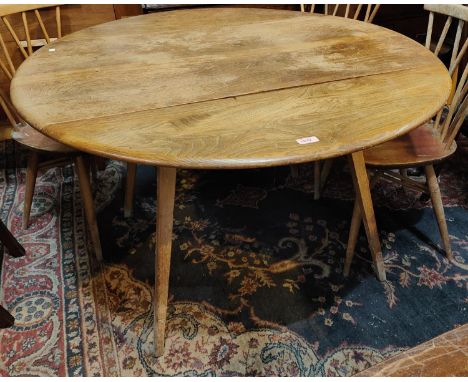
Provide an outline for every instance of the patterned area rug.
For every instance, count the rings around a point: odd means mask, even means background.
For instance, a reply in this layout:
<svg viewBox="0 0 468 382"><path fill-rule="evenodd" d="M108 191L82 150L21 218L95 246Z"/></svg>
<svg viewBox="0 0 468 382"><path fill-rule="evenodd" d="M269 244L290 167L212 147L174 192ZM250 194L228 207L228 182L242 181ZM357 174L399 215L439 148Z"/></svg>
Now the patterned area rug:
<svg viewBox="0 0 468 382"><path fill-rule="evenodd" d="M142 165L138 170L134 218L123 219L123 181L126 169L120 162L109 162L94 188L105 261L99 265L90 251L77 181L73 176L73 168L53 169L39 175L30 226L25 232L20 227L25 173L20 156L12 145L6 145L1 161L0 182L1 217L27 250L27 257L16 259L3 255L0 300L16 318L16 326L0 331L0 376L156 376L160 375L223 376L349 376L407 348L467 322L468 253L468 167L456 158L441 169L441 181L449 230L456 261L450 264L444 257L432 208L416 194L382 182L373 192L388 278L387 282L379 283L374 275L363 230L349 279L341 276L353 198L350 176L343 161L335 161L331 178L321 201L313 201L312 165L299 166L299 178L291 178L289 168L241 171L179 171L178 179L166 347L165 355L157 359L152 354L152 291L154 275L155 171Z"/></svg>

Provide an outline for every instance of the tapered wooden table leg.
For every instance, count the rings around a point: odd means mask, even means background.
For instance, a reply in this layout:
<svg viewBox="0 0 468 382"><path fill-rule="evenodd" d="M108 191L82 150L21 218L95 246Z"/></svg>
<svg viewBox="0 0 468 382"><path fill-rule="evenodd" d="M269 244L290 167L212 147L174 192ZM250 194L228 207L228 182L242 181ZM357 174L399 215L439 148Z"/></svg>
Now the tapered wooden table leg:
<svg viewBox="0 0 468 382"><path fill-rule="evenodd" d="M359 231L362 217L360 209L358 199L357 201L357 197L354 204L353 212L349 234L343 273L346 277L349 275L351 263L354 256L355 247L359 236Z"/></svg>
<svg viewBox="0 0 468 382"><path fill-rule="evenodd" d="M320 190L322 191L326 183L332 167L334 159L326 159L321 170L320 179Z"/></svg>
<svg viewBox="0 0 468 382"><path fill-rule="evenodd" d="M376 272L379 280L381 281L385 281L386 277L380 242L377 229L372 201L371 196L368 177L365 164L364 156L362 151L350 154L349 157L350 167L357 199L362 216L366 233Z"/></svg>
<svg viewBox="0 0 468 382"><path fill-rule="evenodd" d="M155 288L154 295L154 343L156 356L161 356L164 352L165 333L169 285L170 265L172 241L173 215L175 193L176 173L176 168L159 167L157 171L157 209L156 232Z"/></svg>
<svg viewBox="0 0 468 382"><path fill-rule="evenodd" d="M87 223L96 257L99 262L103 262L102 251L98 227L95 213L94 204L91 188L88 169L82 156L77 156L74 161L75 165L75 171L77 172L83 206Z"/></svg>
<svg viewBox="0 0 468 382"><path fill-rule="evenodd" d="M126 187L125 191L124 210L124 217L127 218L133 216L133 210L135 179L136 175L137 165L133 163L127 162L127 170Z"/></svg>
<svg viewBox="0 0 468 382"><path fill-rule="evenodd" d="M315 161L314 164L314 200L319 200L320 198L320 190L321 190L320 186L321 178L320 173L321 167L320 169L321 163L321 161Z"/></svg>
<svg viewBox="0 0 468 382"><path fill-rule="evenodd" d="M25 193L23 210L22 225L22 229L27 229L29 224L30 213L31 209L34 192L38 171L39 155L37 152L32 151L29 155L27 164L26 179Z"/></svg>

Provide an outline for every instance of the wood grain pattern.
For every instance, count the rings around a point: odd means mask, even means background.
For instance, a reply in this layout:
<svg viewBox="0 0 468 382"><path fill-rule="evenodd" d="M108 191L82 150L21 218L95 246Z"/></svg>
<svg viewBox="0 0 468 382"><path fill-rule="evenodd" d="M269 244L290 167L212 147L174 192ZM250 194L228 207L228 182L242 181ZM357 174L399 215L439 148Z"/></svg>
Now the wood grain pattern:
<svg viewBox="0 0 468 382"><path fill-rule="evenodd" d="M465 324L426 342L397 355L386 360L356 375L356 377L466 377L468 374L468 324Z"/></svg>
<svg viewBox="0 0 468 382"><path fill-rule="evenodd" d="M448 75L434 92L426 92L425 80L433 73L432 68L393 72L391 80L385 75L380 75L239 97L162 109L150 110L45 126L41 131L58 140L103 156L131 160L142 163L191 168L245 168L298 163L342 155L382 142L404 133L428 119L441 106L448 95L450 80ZM295 139L316 135L321 141L308 145L299 145ZM388 91L381 93L384 86ZM408 103L414 107L407 108Z"/></svg>
<svg viewBox="0 0 468 382"><path fill-rule="evenodd" d="M349 4L336 4L331 6L325 5L324 10L325 14L336 16L342 16L346 18L351 18L355 20L360 20L359 15L362 8L362 4L357 4L353 5ZM327 179L328 173L332 165L333 159L327 159L323 165L325 171L321 173L322 162L320 161L314 163L314 199L316 200L320 199L321 190ZM372 9L372 4L367 4L363 21L372 23L381 5L377 5ZM308 9L309 13L314 13L315 7L312 3ZM301 12L305 12L305 6L301 3Z"/></svg>
<svg viewBox="0 0 468 382"><path fill-rule="evenodd" d="M64 35L101 23L111 21L115 19L114 9L111 4L70 4L61 7L61 21L62 31ZM48 5L40 5L40 22L34 13L28 14L28 21L30 32L30 37L33 43L44 38L44 29L46 30L50 39L57 38L56 27L56 12L55 8ZM0 19L0 33L4 38L5 47L12 57L12 65L17 68L24 58L3 22ZM20 14L13 14L7 16L10 23L17 33L20 40L25 42L26 38ZM8 94L10 86L10 81L3 71L0 74L0 88ZM0 5L0 9L4 7L9 5ZM30 7L33 5L25 5L24 6ZM41 20L44 27L43 29L41 25ZM0 56L4 56L2 51Z"/></svg>
<svg viewBox="0 0 468 382"><path fill-rule="evenodd" d="M33 126L49 136L84 151L139 163L190 168L243 168L298 163L341 155L380 143L406 132L428 119L441 107L448 95L451 80L442 64L418 44L396 33L366 23L334 17L273 10L225 8L167 12L124 19L83 30L52 43L55 53L41 48L18 69L12 83L12 99L20 114ZM313 135L319 136L320 142L312 145L298 145L296 139ZM429 95L428 88L437 90Z"/></svg>

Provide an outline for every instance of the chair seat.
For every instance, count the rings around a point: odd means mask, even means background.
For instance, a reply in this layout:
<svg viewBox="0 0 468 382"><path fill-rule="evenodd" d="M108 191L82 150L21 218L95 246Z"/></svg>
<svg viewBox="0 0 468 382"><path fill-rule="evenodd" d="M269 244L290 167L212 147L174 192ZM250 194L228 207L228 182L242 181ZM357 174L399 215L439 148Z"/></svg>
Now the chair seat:
<svg viewBox="0 0 468 382"><path fill-rule="evenodd" d="M76 152L76 150L68 146L62 144L49 138L30 126L30 125L25 123L21 123L16 125L13 129L12 138L16 141L32 149L48 152L67 153L72 153Z"/></svg>
<svg viewBox="0 0 468 382"><path fill-rule="evenodd" d="M365 160L367 165L378 167L390 167L399 168L410 167L438 162L446 158L454 153L456 149L455 141L450 148L445 148L445 144L441 140L437 132L432 128L432 122L428 122L418 127L405 135L371 148L364 151Z"/></svg>

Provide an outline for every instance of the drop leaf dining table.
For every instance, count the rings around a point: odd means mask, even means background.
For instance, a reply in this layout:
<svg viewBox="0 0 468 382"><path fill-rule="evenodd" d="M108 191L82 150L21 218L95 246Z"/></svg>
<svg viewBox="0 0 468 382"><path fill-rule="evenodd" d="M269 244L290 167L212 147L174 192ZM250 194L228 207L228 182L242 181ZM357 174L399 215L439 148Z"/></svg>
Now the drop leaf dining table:
<svg viewBox="0 0 468 382"><path fill-rule="evenodd" d="M385 280L385 272L362 150L406 133L432 117L442 107L450 92L451 80L443 64L421 45L395 32L370 24L338 17L277 10L237 8L207 8L150 14L109 22L71 34L37 51L20 66L11 84L12 101L23 119L42 133L58 141L91 154L157 167L157 201L154 309L154 344L157 356L163 354L168 294L176 173L176 169L242 169L295 164L347 155L376 273L380 280Z"/></svg>

